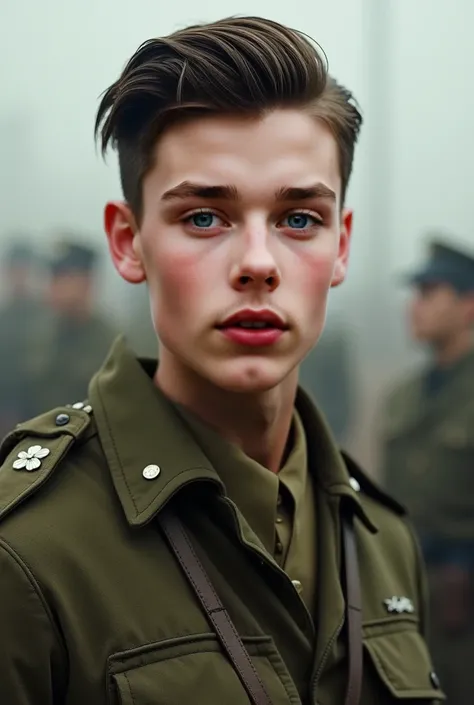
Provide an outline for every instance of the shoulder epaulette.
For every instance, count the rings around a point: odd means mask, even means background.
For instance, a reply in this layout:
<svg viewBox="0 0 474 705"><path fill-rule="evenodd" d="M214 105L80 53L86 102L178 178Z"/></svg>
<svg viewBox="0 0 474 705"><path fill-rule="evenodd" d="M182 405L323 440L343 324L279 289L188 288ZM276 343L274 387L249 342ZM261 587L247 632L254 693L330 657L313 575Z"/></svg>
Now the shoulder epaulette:
<svg viewBox="0 0 474 705"><path fill-rule="evenodd" d="M18 425L14 430L5 437L0 448L0 520L46 483L69 450L85 433L91 424L91 407L84 403L79 403L69 407L65 407L48 412Z"/></svg>

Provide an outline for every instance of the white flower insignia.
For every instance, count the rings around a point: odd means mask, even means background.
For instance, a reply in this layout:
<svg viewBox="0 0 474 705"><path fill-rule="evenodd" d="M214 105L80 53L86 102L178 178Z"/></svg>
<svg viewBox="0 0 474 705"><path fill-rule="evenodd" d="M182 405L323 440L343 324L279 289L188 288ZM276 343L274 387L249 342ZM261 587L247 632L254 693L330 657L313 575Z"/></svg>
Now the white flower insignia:
<svg viewBox="0 0 474 705"><path fill-rule="evenodd" d="M412 601L408 598L403 596L403 597L392 596L391 598L384 600L384 602L386 609L389 613L396 613L400 614L405 613L414 613L414 607Z"/></svg>
<svg viewBox="0 0 474 705"><path fill-rule="evenodd" d="M39 469L41 465L41 460L50 454L50 450L39 445L35 445L30 447L27 451L20 451L18 454L18 458L13 464L13 468L17 470L25 469L30 472Z"/></svg>

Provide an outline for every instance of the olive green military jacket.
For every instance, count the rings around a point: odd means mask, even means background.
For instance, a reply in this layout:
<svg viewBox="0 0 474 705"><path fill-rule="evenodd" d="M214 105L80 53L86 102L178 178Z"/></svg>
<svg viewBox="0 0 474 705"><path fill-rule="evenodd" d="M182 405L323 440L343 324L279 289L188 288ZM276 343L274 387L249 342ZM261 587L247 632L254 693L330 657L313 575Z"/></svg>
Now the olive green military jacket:
<svg viewBox="0 0 474 705"><path fill-rule="evenodd" d="M345 605L341 577L340 514L343 501L354 510L363 598L364 677L361 705L430 704L442 698L423 636L423 579L418 552L402 510L375 487L357 468L351 466L352 479L330 439L312 435L314 408L302 393L296 403L307 434L310 465L317 468L318 560L318 609L314 622L289 577L267 553L235 505L226 496L222 482L172 406L150 381L157 363L138 363L120 341L91 385L88 405L53 411L20 426L6 439L1 452L0 489L0 703L9 705L244 705L250 701L156 522L161 509L169 503L184 522L194 546L240 634L274 705L342 705L347 679L347 654L344 621Z"/></svg>
<svg viewBox="0 0 474 705"><path fill-rule="evenodd" d="M420 373L402 383L390 394L381 417L382 465L382 474L385 485L390 492L409 509L412 520L421 532L444 539L474 541L474 351L458 363L450 372L442 388L435 394L428 396L424 391L424 375Z"/></svg>

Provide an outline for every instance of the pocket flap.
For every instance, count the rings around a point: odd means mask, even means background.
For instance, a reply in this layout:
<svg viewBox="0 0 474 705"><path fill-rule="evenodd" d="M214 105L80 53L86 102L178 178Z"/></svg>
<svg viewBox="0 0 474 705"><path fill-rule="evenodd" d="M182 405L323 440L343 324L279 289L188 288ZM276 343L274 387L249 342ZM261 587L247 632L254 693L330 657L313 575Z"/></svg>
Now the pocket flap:
<svg viewBox="0 0 474 705"><path fill-rule="evenodd" d="M423 638L416 630L408 630L379 635L368 638L364 643L374 665L380 677L393 695L400 699L425 699L432 702L445 700L445 696L437 685L437 677L434 671L426 644Z"/></svg>

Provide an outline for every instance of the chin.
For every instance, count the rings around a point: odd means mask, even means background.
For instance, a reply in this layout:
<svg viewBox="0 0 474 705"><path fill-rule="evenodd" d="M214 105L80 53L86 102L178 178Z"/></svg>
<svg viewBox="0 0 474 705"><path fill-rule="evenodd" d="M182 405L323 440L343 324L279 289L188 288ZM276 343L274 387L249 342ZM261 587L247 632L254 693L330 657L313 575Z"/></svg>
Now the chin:
<svg viewBox="0 0 474 705"><path fill-rule="evenodd" d="M279 386L290 374L292 368L277 361L271 361L267 358L252 361L240 360L230 361L214 369L212 375L212 381L218 387L230 392L247 394L267 392Z"/></svg>

